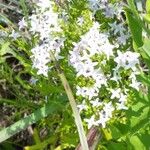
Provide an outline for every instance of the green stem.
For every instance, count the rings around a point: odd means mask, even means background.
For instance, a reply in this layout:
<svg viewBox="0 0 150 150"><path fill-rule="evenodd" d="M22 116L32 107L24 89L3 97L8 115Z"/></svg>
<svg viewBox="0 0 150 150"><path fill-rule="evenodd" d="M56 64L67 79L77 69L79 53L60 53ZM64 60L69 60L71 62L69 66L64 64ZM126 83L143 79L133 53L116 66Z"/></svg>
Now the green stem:
<svg viewBox="0 0 150 150"><path fill-rule="evenodd" d="M65 89L67 95L72 109L73 111L74 116L76 125L78 130L79 135L82 148L82 150L89 150L86 137L84 131L80 115L75 101L74 97L72 93L72 91L66 78L64 74L62 73L60 74L59 75L59 76Z"/></svg>
<svg viewBox="0 0 150 150"><path fill-rule="evenodd" d="M61 81L63 85L69 100L69 102L71 106L73 113L73 115L75 119L75 121L77 128L79 136L82 149L83 150L89 150L88 144L87 141L84 130L82 123L82 121L77 107L74 96L73 97L73 93L67 80L55 57L53 53L51 52L53 51L50 51L50 55L52 59L55 63L55 67L58 73L58 77L59 76Z"/></svg>

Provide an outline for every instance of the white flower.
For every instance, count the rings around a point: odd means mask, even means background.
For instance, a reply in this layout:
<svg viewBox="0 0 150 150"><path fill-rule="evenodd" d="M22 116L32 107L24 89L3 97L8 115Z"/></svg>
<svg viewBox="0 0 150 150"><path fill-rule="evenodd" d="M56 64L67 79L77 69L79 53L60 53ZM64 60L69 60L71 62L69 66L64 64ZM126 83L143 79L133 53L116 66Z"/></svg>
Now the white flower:
<svg viewBox="0 0 150 150"><path fill-rule="evenodd" d="M96 64L98 63L94 63L90 61L86 61L83 63L84 62L78 63L77 64L76 69L78 73L77 72L77 76L83 75L83 76L87 77L92 76L92 74L94 70L94 66L98 65Z"/></svg>
<svg viewBox="0 0 150 150"><path fill-rule="evenodd" d="M87 0L89 1L89 5L90 9L94 11L94 12L98 10L100 6L100 4L99 0Z"/></svg>
<svg viewBox="0 0 150 150"><path fill-rule="evenodd" d="M33 77L32 76L29 82L33 85L35 85L38 80L39 79L37 79Z"/></svg>
<svg viewBox="0 0 150 150"><path fill-rule="evenodd" d="M103 103L99 100L99 98L94 99L96 100L91 100L90 103L91 103L93 107L97 107L102 106Z"/></svg>
<svg viewBox="0 0 150 150"><path fill-rule="evenodd" d="M85 110L89 107L86 105L85 99L82 103L82 104L77 105L78 109L79 107L79 112L83 111L81 110Z"/></svg>
<svg viewBox="0 0 150 150"><path fill-rule="evenodd" d="M46 42L46 41L42 44L41 45L37 45L35 48L31 49L32 54L31 58L33 62L33 68L36 68L38 70L37 74L42 74L47 77L48 76L48 72L50 69L50 67L48 67L48 63L52 62L51 61L50 51L51 51L57 60L63 58L59 55L60 53L60 49L62 45L63 47L63 39L60 38L60 40L58 37L52 40L53 41Z"/></svg>
<svg viewBox="0 0 150 150"><path fill-rule="evenodd" d="M37 74L40 75L42 74L43 75L46 77L48 77L48 75L49 67L45 65L41 65L43 64L39 65L38 64L38 69Z"/></svg>
<svg viewBox="0 0 150 150"><path fill-rule="evenodd" d="M22 20L20 20L18 24L19 26L19 30L24 29L26 26L27 28L27 23L24 18L23 16Z"/></svg>
<svg viewBox="0 0 150 150"><path fill-rule="evenodd" d="M77 73L77 77L82 76L87 77L85 78L89 77L93 79L95 83L89 87L77 87L77 90L76 95L81 95L86 98L91 99L94 97L98 96L99 91L99 87L100 89L102 85L107 85L107 81L106 77L101 69L96 69L98 64L98 62L92 61L91 57L95 55L95 54L102 55L106 55L107 59L109 59L111 55L112 57L113 55L113 50L114 46L109 43L108 36L107 34L99 33L99 25L96 21L91 28L86 34L82 36L80 42L78 43L73 43L74 47L72 51L70 53L70 63L75 69Z"/></svg>
<svg viewBox="0 0 150 150"><path fill-rule="evenodd" d="M38 2L36 2L36 5L39 6L42 11L43 11L47 8L49 8L52 4L51 0L38 0Z"/></svg>
<svg viewBox="0 0 150 150"><path fill-rule="evenodd" d="M119 56L114 59L114 60L117 64L117 68L120 69L118 68L123 67L125 69L132 69L133 71L136 70L136 65L139 64L139 59L138 61L139 55L139 54L135 52L127 51L124 53L120 52L122 51L117 51L118 55Z"/></svg>
<svg viewBox="0 0 150 150"><path fill-rule="evenodd" d="M112 114L115 109L114 108L111 102L107 103L106 102L103 109L99 114L100 117L99 120L96 121L96 125L97 124L103 125L102 126L104 129L106 126L107 121L108 121L112 118Z"/></svg>
<svg viewBox="0 0 150 150"><path fill-rule="evenodd" d="M119 102L126 102L127 96L128 95L124 95L122 92L120 95Z"/></svg>
<svg viewBox="0 0 150 150"><path fill-rule="evenodd" d="M11 34L8 36L14 38L14 40L15 40L20 37L20 34L14 30L12 30Z"/></svg>
<svg viewBox="0 0 150 150"><path fill-rule="evenodd" d="M129 35L128 34L124 34L122 33L117 39L118 43L124 45L125 45L128 39L129 39Z"/></svg>
<svg viewBox="0 0 150 150"><path fill-rule="evenodd" d="M31 58L33 62L33 68L39 69L38 70L37 74L42 74L47 77L48 75L49 68L48 68L47 64L51 61L49 51L48 46L47 44L43 44L39 46L37 46L30 51L34 54L31 56Z"/></svg>
<svg viewBox="0 0 150 150"><path fill-rule="evenodd" d="M105 117L105 112L103 111L100 112L100 116L99 120L96 121L96 124L101 125L102 125L103 128L107 127L106 126L106 122L110 119Z"/></svg>
<svg viewBox="0 0 150 150"><path fill-rule="evenodd" d="M118 32L120 35L123 34L126 30L124 26L123 23L118 23L117 25L116 21L113 23L108 24L110 25L111 29L114 33L116 35Z"/></svg>
<svg viewBox="0 0 150 150"><path fill-rule="evenodd" d="M77 20L77 24L80 26L82 26L84 22L84 18L82 17L78 17Z"/></svg>
<svg viewBox="0 0 150 150"><path fill-rule="evenodd" d="M113 56L113 50L115 47L115 46L109 43L109 41L106 42L108 43L106 43L102 45L101 46L101 51L107 56L107 60L108 58L109 60L110 56Z"/></svg>
<svg viewBox="0 0 150 150"><path fill-rule="evenodd" d="M121 80L121 77L119 73L118 69L114 68L113 71L114 69L113 76L113 77L109 79L112 80L113 80L117 82Z"/></svg>
<svg viewBox="0 0 150 150"><path fill-rule="evenodd" d="M120 110L127 110L128 108L126 105L125 107L125 103L121 102L123 103L117 103L117 109Z"/></svg>
<svg viewBox="0 0 150 150"><path fill-rule="evenodd" d="M106 5L107 4L103 5L106 7L103 7L104 13L106 17L113 18L115 15L118 19L122 18L119 16L121 16L121 12L123 12L123 3L121 2L113 4L110 3Z"/></svg>
<svg viewBox="0 0 150 150"><path fill-rule="evenodd" d="M120 97L117 104L116 105L118 106L116 106L118 110L127 110L128 108L126 105L127 99L127 95L125 95L122 93L121 92Z"/></svg>
<svg viewBox="0 0 150 150"><path fill-rule="evenodd" d="M135 81L137 80L132 79L132 82L129 86L137 90L138 92L141 85L141 82Z"/></svg>
<svg viewBox="0 0 150 150"><path fill-rule="evenodd" d="M83 75L86 77L90 76L94 78L92 79L99 80L101 77L101 80L105 79L103 73L102 74L101 70L97 71L95 68L97 64L97 62L93 62L91 61L91 57L96 54L100 54L101 55L103 54L107 56L107 58L108 60L110 56L113 56L113 50L114 46L109 43L108 36L105 34L99 33L98 27L99 29L99 25L96 21L93 25L93 26L86 34L81 37L81 41L78 43L74 43L74 47L73 51L70 52L70 62L76 70L77 72L77 76ZM105 81L107 80L103 80Z"/></svg>
<svg viewBox="0 0 150 150"><path fill-rule="evenodd" d="M87 57L91 57L96 54L105 54L109 60L110 55L111 56L113 56L113 52L114 46L111 44L110 43L108 39L108 35L107 33L103 34L105 33L99 33L99 25L96 21L93 25L93 26L86 34L81 37L81 41L78 43L73 45L75 46L73 50L74 51L78 51L79 53L79 57L81 57L80 52L87 56Z"/></svg>
<svg viewBox="0 0 150 150"><path fill-rule="evenodd" d="M106 6L108 2L108 0L88 0L89 2L89 8L93 11L94 15L96 11L100 9L104 9Z"/></svg>
<svg viewBox="0 0 150 150"><path fill-rule="evenodd" d="M54 13L52 10L48 10L42 13L43 14L38 13L32 14L33 15L29 17L31 26L30 29L30 30L33 34L35 33L39 33L40 35L40 39L42 40L46 38L49 38L50 39L54 37L51 35L53 32L60 32L61 30L58 23L58 14Z"/></svg>
<svg viewBox="0 0 150 150"><path fill-rule="evenodd" d="M80 95L85 98L89 98L89 100L93 98L94 97L98 96L98 89L97 88L89 87L80 87L78 86L77 85L76 90L77 88L76 95L80 96Z"/></svg>
<svg viewBox="0 0 150 150"><path fill-rule="evenodd" d="M113 4L110 4L106 6L105 9L104 15L107 17L112 18L113 18L113 17L115 14L115 9Z"/></svg>
<svg viewBox="0 0 150 150"><path fill-rule="evenodd" d="M121 90L120 88L116 89L110 89L111 93L112 93L111 98L112 99L116 98L120 98Z"/></svg>
<svg viewBox="0 0 150 150"><path fill-rule="evenodd" d="M107 0L101 0L101 3L107 3L109 1Z"/></svg>
<svg viewBox="0 0 150 150"><path fill-rule="evenodd" d="M125 45L130 36L129 35L129 34L126 28L125 28L123 23L118 23L118 25L116 21L112 23L109 23L110 28L111 26L111 31L113 31L114 35L117 35L118 36L117 39L118 44Z"/></svg>
<svg viewBox="0 0 150 150"><path fill-rule="evenodd" d="M105 113L106 118L111 118L112 116L112 112L115 110L112 104L112 102L108 102L110 103L105 103L104 108L103 106L103 110Z"/></svg>
<svg viewBox="0 0 150 150"><path fill-rule="evenodd" d="M53 2L49 0L38 0L36 1L35 2L36 8L32 13L32 14L29 18L30 29L29 30L31 33L32 34L39 38L41 44L39 44L35 47L31 49L32 54L31 58L33 62L33 68L36 68L37 70L37 74L46 76L47 77L48 76L48 72L51 68L49 63L51 63L51 55L52 53L57 60L64 58L61 55L60 57L61 48L63 47L65 39L61 37L57 37L56 35L61 32L61 27L60 29L58 14L53 11ZM27 25L24 19L24 17L20 23L19 21L20 29L25 27Z"/></svg>
<svg viewBox="0 0 150 150"><path fill-rule="evenodd" d="M95 121L95 119L94 115L89 119L84 119L85 123L86 121L88 125L88 129L90 129L93 125L97 125Z"/></svg>
<svg viewBox="0 0 150 150"><path fill-rule="evenodd" d="M106 77L102 71L100 70L96 70L96 68L93 72L92 77L95 81L94 87L101 88L102 85L106 85L105 86L107 85L107 81Z"/></svg>

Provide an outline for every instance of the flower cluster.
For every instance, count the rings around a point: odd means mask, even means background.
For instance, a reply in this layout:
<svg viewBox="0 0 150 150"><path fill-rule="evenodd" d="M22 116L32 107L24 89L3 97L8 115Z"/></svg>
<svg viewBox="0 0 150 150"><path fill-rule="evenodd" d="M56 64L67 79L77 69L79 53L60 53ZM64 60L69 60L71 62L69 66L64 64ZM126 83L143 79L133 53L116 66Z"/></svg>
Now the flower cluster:
<svg viewBox="0 0 150 150"><path fill-rule="evenodd" d="M88 129L93 125L105 127L108 121L114 116L116 111L124 110L128 109L127 101L130 90L128 89L133 88L139 90L141 83L137 81L136 77L139 73L139 54L129 50L125 51L120 49L120 45L126 45L130 36L125 25L121 21L122 3L116 3L114 4L108 3L108 0L89 0L89 5L91 10L93 10L95 15L97 10L102 10L102 13L108 21L109 30L100 30L102 24L93 21L93 26L89 30L89 31L80 37L80 41L76 43L72 43L74 48L69 52L69 61L72 66L75 70L76 74L76 81L78 82L76 86L76 96L80 103L78 107L81 113L85 113L86 118L84 119L88 124ZM57 60L62 58L60 55L61 49L64 45L64 39L62 34L63 32L60 25L60 19L58 13L55 13L53 9L55 4L50 0L38 0L35 4L35 9L32 13L27 22L26 22L24 18L19 22L19 29L28 28L29 26L29 31L35 38L39 39L38 44L31 50L32 54L31 58L33 62L33 67L37 69L37 74L41 75L48 76L48 72L52 67L50 63L52 60L50 55L54 55ZM80 16L77 20L77 25L82 28L84 23L85 25L84 17ZM61 19L65 19L61 13ZM110 40L110 35L114 35Z"/></svg>
<svg viewBox="0 0 150 150"><path fill-rule="evenodd" d="M122 52L119 50L117 50L118 46L113 45L109 42L108 38L108 34L106 33L99 32L99 25L96 21L89 31L84 35L83 35L78 43L74 43L74 47L72 51L70 51L70 63L74 68L76 72L77 80L86 81L86 84L77 84L76 88L76 92L77 98L81 99L82 96L82 102L78 106L80 112L90 112L91 106L94 111L91 115L93 117L84 120L88 123L89 129L93 125L100 125L104 127L106 126L106 124L112 117L115 110L126 110L127 106L128 90L130 86L138 90L140 85L140 83L136 81L136 76L139 72L138 65L139 67L139 54L131 51ZM100 94L102 89L105 89L106 99L102 98ZM123 84L125 74L128 74L129 78L127 81L127 85ZM111 66L108 71L107 66ZM112 81L114 86L112 88ZM135 83L137 85L134 87Z"/></svg>
<svg viewBox="0 0 150 150"><path fill-rule="evenodd" d="M102 85L106 85L106 82L107 80L103 72L100 68L96 68L96 67L98 63L91 60L91 56L92 57L97 54L100 55L101 55L105 54L108 60L110 56L113 56L113 51L112 51L114 47L115 46L111 45L106 34L102 33L99 33L98 26L99 28L99 24L95 22L93 26L88 33L81 37L81 41L78 43L74 43L74 47L73 51L70 52L70 62L72 66L76 69L77 74L78 78L79 76L83 76L87 78L90 77L95 81L94 85L91 87L81 87L77 86L77 95L82 95L83 97L87 97L90 99L94 96L98 96L98 92Z"/></svg>
<svg viewBox="0 0 150 150"><path fill-rule="evenodd" d="M35 36L39 37L39 44L31 50L32 54L31 58L32 58L33 63L33 67L37 69L38 70L37 74L41 74L47 77L48 76L48 72L51 67L50 67L47 65L51 62L51 54L55 56L55 57L57 60L63 58L59 55L60 53L60 48L63 46L64 38L58 35L61 31L60 25L59 24L59 20L58 13L56 13L53 11L53 7L54 3L52 1L48 0L43 0L45 1L39 0L36 3L35 9L32 13L32 14L29 18L28 23L29 21L29 31ZM23 18L19 23L19 28L21 29L26 27L28 25L27 24Z"/></svg>
<svg viewBox="0 0 150 150"><path fill-rule="evenodd" d="M116 16L120 15L120 14L122 11L123 4L119 2L113 4L111 3L107 0L88 0L89 2L89 7L95 14L97 10L103 10L103 14L107 17L111 17L110 18L115 16L116 14Z"/></svg>
<svg viewBox="0 0 150 150"><path fill-rule="evenodd" d="M105 127L106 126L106 122L110 120L109 119L112 117L112 113L114 110L114 108L111 102L107 103L105 103L103 109L98 113L99 117L96 121L95 118L94 114L90 119L85 119L85 120L88 124L88 128L91 128L94 124L95 126L102 125L102 127Z"/></svg>
<svg viewBox="0 0 150 150"><path fill-rule="evenodd" d="M123 19L122 17L122 13L124 13L123 6L125 5L121 2L117 2L113 4L108 2L108 0L89 0L89 6L90 8L94 13L95 14L97 10L101 10L103 15L107 18L111 19L111 21L112 22L108 23L110 28L110 32L109 30L111 37L112 35L116 37L115 39L115 43L116 42L120 45L125 45L127 42L130 36L129 37L129 33L127 29L127 28L123 22L122 24ZM116 21L117 19L118 21L118 22ZM115 21L114 19L115 17Z"/></svg>
<svg viewBox="0 0 150 150"><path fill-rule="evenodd" d="M51 58L50 51L51 51L57 60L63 58L59 55L60 51L60 47L63 46L63 39L58 38L58 39L56 38L51 41L47 41L49 42L44 41L41 45L37 45L36 47L31 50L32 54L31 58L33 61L33 67L37 69L38 69L38 70L37 74L39 75L41 74L47 77L48 76L48 72L50 68L47 64L51 62Z"/></svg>

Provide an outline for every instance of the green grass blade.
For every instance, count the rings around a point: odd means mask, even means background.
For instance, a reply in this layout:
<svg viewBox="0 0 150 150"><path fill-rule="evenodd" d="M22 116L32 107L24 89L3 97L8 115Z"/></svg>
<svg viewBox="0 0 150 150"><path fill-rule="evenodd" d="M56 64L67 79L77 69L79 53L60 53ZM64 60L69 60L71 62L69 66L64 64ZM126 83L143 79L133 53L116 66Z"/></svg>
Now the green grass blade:
<svg viewBox="0 0 150 150"><path fill-rule="evenodd" d="M3 129L3 130L0 131L0 143L6 140L17 133L25 129L30 125L37 122L38 121L43 118L49 116L47 115L54 113L52 112L56 111L56 107L58 111L60 109L60 105L57 104L59 103L51 105L46 105L32 113L32 114L20 120L8 127Z"/></svg>

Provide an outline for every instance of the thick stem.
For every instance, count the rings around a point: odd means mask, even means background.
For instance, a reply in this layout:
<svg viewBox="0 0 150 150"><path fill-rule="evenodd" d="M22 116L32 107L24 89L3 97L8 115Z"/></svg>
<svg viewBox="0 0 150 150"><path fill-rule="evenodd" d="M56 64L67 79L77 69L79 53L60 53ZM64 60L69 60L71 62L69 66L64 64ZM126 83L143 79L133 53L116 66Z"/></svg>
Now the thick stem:
<svg viewBox="0 0 150 150"><path fill-rule="evenodd" d="M63 72L60 67L60 66L57 61L53 53L51 52L53 51L50 51L50 55L52 59L55 63L55 67L57 71L63 85L69 100L69 102L71 106L73 113L73 115L75 119L75 124L76 124L79 136L82 149L83 150L89 150L87 141L83 127L82 122L77 106L74 98L73 93L65 76Z"/></svg>
<svg viewBox="0 0 150 150"><path fill-rule="evenodd" d="M74 97L72 93L72 91L66 78L64 74L62 73L60 73L59 76L65 89L67 95L72 109L73 111L74 116L76 125L77 127L80 139L82 150L89 150L87 141L83 127L80 115L78 110L77 107Z"/></svg>

